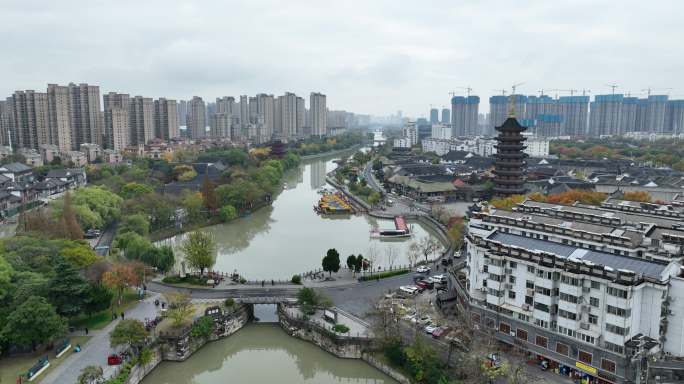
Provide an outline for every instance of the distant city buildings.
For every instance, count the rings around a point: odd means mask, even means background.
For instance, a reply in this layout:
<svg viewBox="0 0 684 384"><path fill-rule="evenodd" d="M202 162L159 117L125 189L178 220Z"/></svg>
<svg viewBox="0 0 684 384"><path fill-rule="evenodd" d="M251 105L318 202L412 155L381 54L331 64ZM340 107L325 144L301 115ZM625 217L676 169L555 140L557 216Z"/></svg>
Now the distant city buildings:
<svg viewBox="0 0 684 384"><path fill-rule="evenodd" d="M474 136L482 134L477 132L478 124L478 115L480 98L477 96L470 96L466 97L456 96L451 98L451 104L452 108L451 112L452 128L452 133L454 137L465 136Z"/></svg>
<svg viewBox="0 0 684 384"><path fill-rule="evenodd" d="M431 108L430 111L430 123L433 124L439 123L439 110L435 108Z"/></svg>

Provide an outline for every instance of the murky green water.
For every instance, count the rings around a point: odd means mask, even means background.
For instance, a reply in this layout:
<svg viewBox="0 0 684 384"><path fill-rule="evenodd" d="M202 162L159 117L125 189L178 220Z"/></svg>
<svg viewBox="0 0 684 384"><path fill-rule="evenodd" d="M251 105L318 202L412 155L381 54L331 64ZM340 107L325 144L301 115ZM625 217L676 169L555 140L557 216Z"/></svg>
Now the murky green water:
<svg viewBox="0 0 684 384"><path fill-rule="evenodd" d="M178 384L182 383L215 384L305 383L327 384L332 383L395 383L394 380L360 360L340 359L320 349L313 344L292 338L275 325L259 324L246 327L230 337L206 345L183 363L163 362L144 379L143 384Z"/></svg>
<svg viewBox="0 0 684 384"><path fill-rule="evenodd" d="M319 216L312 209L320 197L317 191L326 184L325 175L337 166L333 161L340 156L307 160L296 170L290 171L285 178L285 187L270 207L260 209L248 216L229 223L202 229L213 234L218 242L218 254L215 269L224 272L237 272L249 279L289 279L293 274L320 269L322 258L329 248L336 248L340 254L343 266L349 254L361 254L366 256L373 252L377 254L376 266L408 264L407 251L409 243L430 234L417 223L413 224L414 238L388 241L369 238L373 226L394 228L392 220L379 220L363 215ZM181 242L182 236L167 241L176 246ZM395 253L396 257L392 261L389 253Z"/></svg>

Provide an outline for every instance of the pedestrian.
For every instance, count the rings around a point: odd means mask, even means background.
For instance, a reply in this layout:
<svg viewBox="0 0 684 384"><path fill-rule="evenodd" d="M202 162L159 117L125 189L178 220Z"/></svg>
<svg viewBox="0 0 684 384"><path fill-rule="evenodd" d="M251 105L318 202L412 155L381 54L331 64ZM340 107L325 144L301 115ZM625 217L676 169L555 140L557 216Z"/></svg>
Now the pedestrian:
<svg viewBox="0 0 684 384"><path fill-rule="evenodd" d="M124 320L124 313L122 310L121 315L121 319Z"/></svg>
<svg viewBox="0 0 684 384"><path fill-rule="evenodd" d="M85 334L86 336L89 334L89 330L86 326L85 328Z"/></svg>

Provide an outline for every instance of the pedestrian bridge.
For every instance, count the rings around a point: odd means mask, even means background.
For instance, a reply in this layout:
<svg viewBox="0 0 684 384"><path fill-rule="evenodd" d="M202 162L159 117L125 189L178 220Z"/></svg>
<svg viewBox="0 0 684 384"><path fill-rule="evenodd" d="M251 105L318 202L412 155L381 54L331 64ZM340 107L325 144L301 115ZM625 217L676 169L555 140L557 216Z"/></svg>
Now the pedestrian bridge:
<svg viewBox="0 0 684 384"><path fill-rule="evenodd" d="M247 304L285 304L296 303L297 301L296 297L274 296L251 296L247 297L234 297L235 301L240 303Z"/></svg>

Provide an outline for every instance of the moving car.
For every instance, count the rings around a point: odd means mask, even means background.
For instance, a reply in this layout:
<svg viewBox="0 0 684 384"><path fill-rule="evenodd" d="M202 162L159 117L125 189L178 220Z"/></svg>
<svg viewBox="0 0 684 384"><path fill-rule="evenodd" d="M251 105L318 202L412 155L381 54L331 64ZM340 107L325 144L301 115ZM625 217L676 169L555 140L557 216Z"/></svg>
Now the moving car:
<svg viewBox="0 0 684 384"><path fill-rule="evenodd" d="M400 286L399 290L400 290L401 293L404 293L410 295L414 295L418 293L419 292L417 288L412 286Z"/></svg>
<svg viewBox="0 0 684 384"><path fill-rule="evenodd" d="M439 326L434 324L427 324L424 329L426 333L431 334L439 328Z"/></svg>
<svg viewBox="0 0 684 384"><path fill-rule="evenodd" d="M420 280L415 283L416 285L417 286L421 288L426 289L432 290L434 287L434 283L428 280Z"/></svg>
<svg viewBox="0 0 684 384"><path fill-rule="evenodd" d="M436 280L441 283L445 283L447 282L447 278L445 275L441 274L437 275L435 275L430 278L434 281L435 280Z"/></svg>
<svg viewBox="0 0 684 384"><path fill-rule="evenodd" d="M430 271L430 267L422 265L416 269L416 272L421 273L428 273Z"/></svg>

